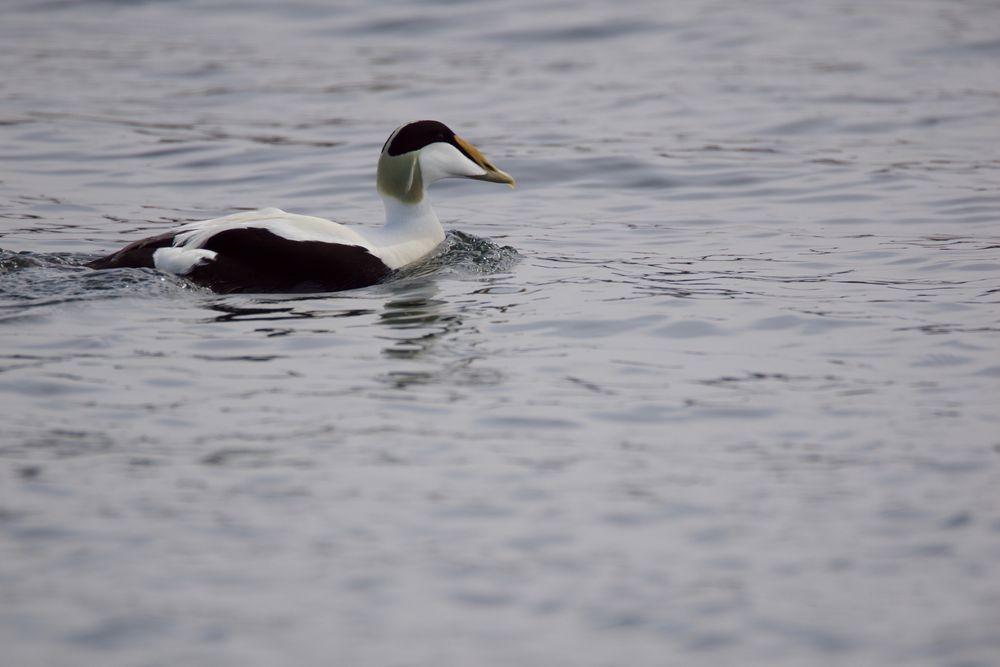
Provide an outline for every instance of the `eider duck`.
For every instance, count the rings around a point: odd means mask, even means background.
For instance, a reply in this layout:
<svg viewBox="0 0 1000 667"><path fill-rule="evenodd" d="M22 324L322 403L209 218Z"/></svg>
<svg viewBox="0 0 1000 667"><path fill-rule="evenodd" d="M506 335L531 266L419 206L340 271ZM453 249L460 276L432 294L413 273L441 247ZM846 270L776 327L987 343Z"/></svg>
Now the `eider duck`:
<svg viewBox="0 0 1000 667"><path fill-rule="evenodd" d="M425 187L442 178L459 177L515 185L513 177L494 166L477 148L457 135L440 121L422 120L402 125L391 134L381 151L377 169L377 189L385 205L385 224L380 229L360 230L318 217L289 213L276 208L265 208L186 224L167 233L139 240L108 256L87 263L93 269L148 267L175 274L218 292L277 292L334 291L363 287L381 282L395 270L413 263L430 254L444 239L443 229L425 193Z"/></svg>

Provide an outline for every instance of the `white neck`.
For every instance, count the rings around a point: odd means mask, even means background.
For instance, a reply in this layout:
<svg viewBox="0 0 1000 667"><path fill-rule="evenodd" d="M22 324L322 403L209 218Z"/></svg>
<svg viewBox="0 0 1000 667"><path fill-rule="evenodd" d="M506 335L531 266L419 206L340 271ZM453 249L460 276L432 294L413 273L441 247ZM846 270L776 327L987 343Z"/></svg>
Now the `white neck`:
<svg viewBox="0 0 1000 667"><path fill-rule="evenodd" d="M397 269L412 263L427 255L444 240L444 230L425 193L417 203L405 203L394 197L383 194L386 221L384 227L365 233L366 238L376 247L378 256L392 269Z"/></svg>

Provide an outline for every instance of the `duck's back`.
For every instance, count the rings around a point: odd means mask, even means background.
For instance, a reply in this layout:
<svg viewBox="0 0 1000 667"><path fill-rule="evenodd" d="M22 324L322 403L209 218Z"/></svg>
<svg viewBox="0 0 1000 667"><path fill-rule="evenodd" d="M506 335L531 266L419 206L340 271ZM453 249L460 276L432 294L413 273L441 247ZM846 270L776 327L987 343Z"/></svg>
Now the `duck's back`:
<svg viewBox="0 0 1000 667"><path fill-rule="evenodd" d="M132 267L155 268L183 276L219 292L328 291L362 287L380 282L391 272L364 237L347 227L322 218L288 213L273 207L187 224L171 232L134 242L117 252L87 264L96 269Z"/></svg>

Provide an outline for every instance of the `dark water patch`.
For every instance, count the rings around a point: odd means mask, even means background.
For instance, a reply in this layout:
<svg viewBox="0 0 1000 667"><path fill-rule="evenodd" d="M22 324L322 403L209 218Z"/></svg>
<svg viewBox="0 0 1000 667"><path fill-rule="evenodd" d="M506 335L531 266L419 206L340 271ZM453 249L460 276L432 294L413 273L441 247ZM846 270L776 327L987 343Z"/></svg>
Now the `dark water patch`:
<svg viewBox="0 0 1000 667"><path fill-rule="evenodd" d="M933 335L937 335L959 333L989 333L1000 332L1000 325L992 326L968 326L956 323L933 323L916 326L899 328L898 331L917 331Z"/></svg>
<svg viewBox="0 0 1000 667"><path fill-rule="evenodd" d="M394 329L421 329L430 325L441 324L457 321L459 316L442 311L448 306L448 302L438 299L428 298L419 294L411 296L407 295L402 298L395 298L386 302L384 310L379 315L380 322Z"/></svg>
<svg viewBox="0 0 1000 667"><path fill-rule="evenodd" d="M505 377L501 370L481 366L477 359L469 358L438 366L436 371L393 371L385 374L378 380L395 389L402 390L436 385L446 387L476 387L499 386L504 382ZM387 356L395 358L416 358L421 355L400 355L397 348L386 350Z"/></svg>
<svg viewBox="0 0 1000 667"><path fill-rule="evenodd" d="M217 450L203 457L200 461L206 465L232 467L246 467L255 468L272 466L272 458L276 451L259 448L228 448Z"/></svg>
<svg viewBox="0 0 1000 667"><path fill-rule="evenodd" d="M447 30L459 22L445 15L438 14L434 16L429 16L418 14L409 16L403 17L385 18L355 26L351 28L352 32L357 31L378 35L383 34L390 35L401 34L405 36L426 35Z"/></svg>
<svg viewBox="0 0 1000 667"><path fill-rule="evenodd" d="M62 459L98 455L110 452L116 445L115 440L109 435L99 431L56 429L24 437L8 434L0 448L0 456L17 458L28 457L40 457L48 459Z"/></svg>
<svg viewBox="0 0 1000 667"><path fill-rule="evenodd" d="M645 22L626 20L607 20L599 23L585 24L554 28L543 27L495 33L492 38L498 41L522 44L549 44L602 41L624 37L647 31L655 31L661 28L656 22Z"/></svg>
<svg viewBox="0 0 1000 667"><path fill-rule="evenodd" d="M972 41L917 51L916 54L923 56L962 58L976 58L989 57L1000 58L1000 40L990 40Z"/></svg>
<svg viewBox="0 0 1000 667"><path fill-rule="evenodd" d="M101 619L87 629L68 636L68 641L81 647L106 651L122 650L128 648L146 646L150 642L165 639L170 635L176 626L176 622L171 618L148 614L117 616Z"/></svg>
<svg viewBox="0 0 1000 667"><path fill-rule="evenodd" d="M311 319L316 317L316 312L308 309L303 309L293 306L269 306L257 305L254 300L241 297L238 303L228 300L206 305L209 310L219 314L213 316L210 321L221 323L226 323L238 321L273 321ZM269 332L271 329L262 329Z"/></svg>
<svg viewBox="0 0 1000 667"><path fill-rule="evenodd" d="M791 135L811 135L830 132L836 127L836 121L827 117L815 117L797 120L761 128L757 131L762 134Z"/></svg>
<svg viewBox="0 0 1000 667"><path fill-rule="evenodd" d="M517 598L509 592L503 591L461 590L453 593L452 596L458 603L475 608L486 607L490 608L508 606L516 602Z"/></svg>
<svg viewBox="0 0 1000 667"><path fill-rule="evenodd" d="M822 104L869 105L880 106L897 106L911 103L913 100L905 97L889 95L846 93L841 94L821 95L814 98L814 102Z"/></svg>
<svg viewBox="0 0 1000 667"><path fill-rule="evenodd" d="M845 655L860 648L858 640L826 627L795 621L764 618L757 618L754 623L755 631L784 637L795 643L801 643L806 645L822 654Z"/></svg>
<svg viewBox="0 0 1000 667"><path fill-rule="evenodd" d="M479 419L477 423L483 427L519 431L547 430L554 429L559 430L580 428L581 424L573 420L519 415L498 415Z"/></svg>

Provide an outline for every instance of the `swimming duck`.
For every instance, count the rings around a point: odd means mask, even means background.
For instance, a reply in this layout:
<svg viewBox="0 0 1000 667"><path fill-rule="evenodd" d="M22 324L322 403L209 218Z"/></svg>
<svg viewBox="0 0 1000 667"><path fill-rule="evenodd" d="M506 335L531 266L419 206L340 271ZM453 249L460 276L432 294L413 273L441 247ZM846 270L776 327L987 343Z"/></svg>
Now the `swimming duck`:
<svg viewBox="0 0 1000 667"><path fill-rule="evenodd" d="M277 208L264 208L186 224L164 234L136 241L116 252L86 264L93 269L148 267L179 275L219 292L334 291L368 286L382 281L395 270L407 266L430 254L444 240L444 231L426 195L425 187L442 178L459 177L515 185L513 177L494 166L478 149L439 121L421 120L402 125L392 133L382 148L377 169L377 189L385 205L385 223L380 229L358 229L317 217L289 213Z"/></svg>

